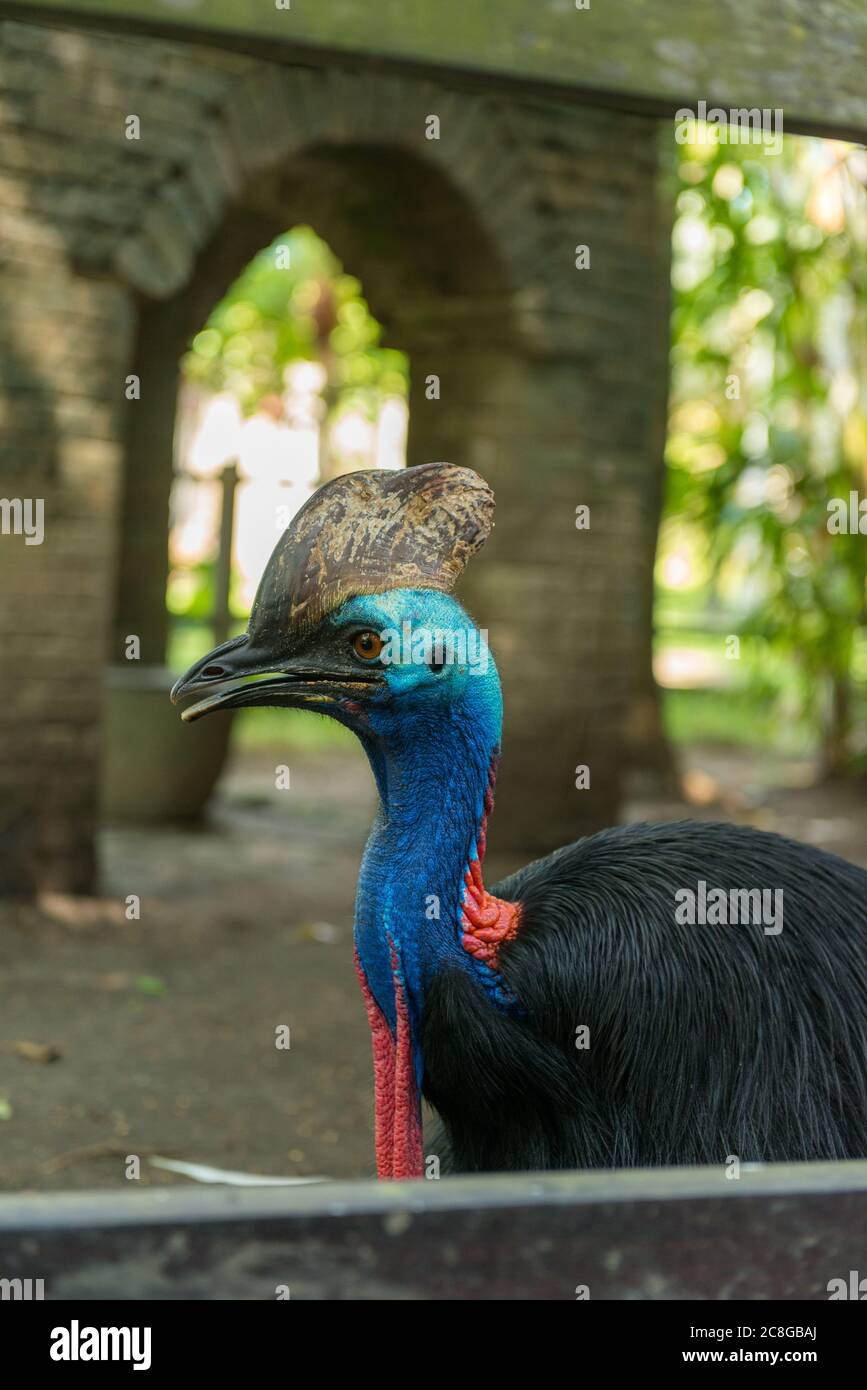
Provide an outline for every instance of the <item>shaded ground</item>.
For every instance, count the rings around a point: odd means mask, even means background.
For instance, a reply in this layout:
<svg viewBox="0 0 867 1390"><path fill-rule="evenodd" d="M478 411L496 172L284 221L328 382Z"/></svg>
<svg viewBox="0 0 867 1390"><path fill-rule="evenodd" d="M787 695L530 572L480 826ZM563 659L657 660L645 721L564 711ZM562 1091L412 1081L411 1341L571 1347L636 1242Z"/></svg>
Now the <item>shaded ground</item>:
<svg viewBox="0 0 867 1390"><path fill-rule="evenodd" d="M209 827L200 830L106 831L103 838L105 897L97 902L50 899L41 908L5 907L0 918L0 1186L6 1190L113 1186L124 1181L126 1155L140 1155L142 1183L186 1182L149 1164L154 1154L264 1174L358 1176L372 1172L372 1103L369 1037L352 964L351 913L359 857L373 803L369 775L361 754L354 749L292 756L292 791L274 787L275 755L249 755L229 773ZM791 762L702 748L689 756L686 783L693 805L635 792L625 819L669 819L687 815L742 820L820 845L867 865L864 808L855 789L805 786L810 768ZM126 920L124 902L133 893L141 900L140 920ZM292 1031L289 1051L275 1047L275 1030L283 1024Z"/></svg>
<svg viewBox="0 0 867 1390"><path fill-rule="evenodd" d="M274 757L247 761L226 780L226 795L206 830L107 831L102 839L106 901L79 906L68 899L48 903L48 911L4 909L0 941L0 995L4 1001L0 1040L0 1093L12 1114L0 1124L0 1185L6 1187L96 1187L123 1182L126 1154L142 1155L142 1182L179 1181L145 1162L151 1153L271 1174L363 1175L371 1171L373 1145L369 1036L352 963L351 913L358 862L373 801L368 774L359 756L292 758L292 791L274 790ZM59 1060L43 1063L23 1059L9 1045L23 1040L51 1044L60 1050ZM141 896L141 920L126 921L123 904L129 893ZM290 1027L291 1049L276 1049L275 1030Z"/></svg>

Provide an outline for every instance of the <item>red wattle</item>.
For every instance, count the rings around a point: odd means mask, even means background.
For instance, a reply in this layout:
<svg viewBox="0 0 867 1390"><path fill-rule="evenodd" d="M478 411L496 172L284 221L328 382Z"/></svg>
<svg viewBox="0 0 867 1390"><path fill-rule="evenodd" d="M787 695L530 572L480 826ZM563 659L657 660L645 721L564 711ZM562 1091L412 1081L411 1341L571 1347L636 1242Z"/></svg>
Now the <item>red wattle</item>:
<svg viewBox="0 0 867 1390"><path fill-rule="evenodd" d="M484 887L481 864L485 854L487 819L493 808L493 790L496 774L496 760L492 760L489 783L484 802L484 811L478 837L477 857L471 861L464 878L465 889L462 907L462 946L473 957L496 970L501 946L516 935L520 924L520 905L493 896Z"/></svg>
<svg viewBox="0 0 867 1390"><path fill-rule="evenodd" d="M397 1022L397 1039L393 1037L389 1026L370 989L356 950L355 964L364 999L371 1031L374 1067L375 1113L375 1145L378 1177L382 1179L422 1178L423 1174L423 1159L419 1096L415 1078L409 1015L405 994L398 975L396 949L391 943Z"/></svg>

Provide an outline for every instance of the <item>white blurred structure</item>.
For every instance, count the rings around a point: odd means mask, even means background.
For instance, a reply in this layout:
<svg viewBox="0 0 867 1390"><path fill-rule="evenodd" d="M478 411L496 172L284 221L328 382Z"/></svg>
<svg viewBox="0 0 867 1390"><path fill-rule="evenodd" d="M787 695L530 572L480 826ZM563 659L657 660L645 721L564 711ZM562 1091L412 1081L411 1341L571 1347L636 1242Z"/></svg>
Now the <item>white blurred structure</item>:
<svg viewBox="0 0 867 1390"><path fill-rule="evenodd" d="M171 498L170 561L174 568L187 569L213 557L219 543L224 471L231 463L238 466L231 559L238 600L249 608L265 561L279 536L322 479L325 371L319 362L299 361L286 368L284 395L265 397L254 414L244 420L236 399L228 394L213 395L187 382L181 384L175 442L177 474ZM408 410L402 397L384 397L375 420L357 408L342 411L328 431L328 476L363 468L399 468L405 465Z"/></svg>

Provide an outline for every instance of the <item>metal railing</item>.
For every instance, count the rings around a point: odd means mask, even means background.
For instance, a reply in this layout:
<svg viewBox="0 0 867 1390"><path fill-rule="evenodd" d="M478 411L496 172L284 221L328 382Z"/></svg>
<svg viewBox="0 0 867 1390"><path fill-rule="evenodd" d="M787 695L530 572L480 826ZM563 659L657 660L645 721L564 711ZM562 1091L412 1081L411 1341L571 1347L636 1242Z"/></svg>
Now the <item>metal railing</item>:
<svg viewBox="0 0 867 1390"><path fill-rule="evenodd" d="M196 1189L176 1187L135 1191L0 1197L0 1279L43 1280L45 1299L547 1299L829 1299L832 1285L864 1267L867 1224L867 1161L796 1165L742 1166L740 1179L730 1180L720 1168L481 1176L406 1183L340 1182L279 1189Z"/></svg>

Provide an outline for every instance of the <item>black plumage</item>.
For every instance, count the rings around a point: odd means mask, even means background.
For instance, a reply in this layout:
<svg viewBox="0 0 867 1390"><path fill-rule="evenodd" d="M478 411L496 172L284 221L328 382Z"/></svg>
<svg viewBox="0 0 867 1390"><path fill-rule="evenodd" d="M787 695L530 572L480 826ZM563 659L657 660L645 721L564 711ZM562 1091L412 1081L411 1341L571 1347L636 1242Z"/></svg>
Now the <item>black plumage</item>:
<svg viewBox="0 0 867 1390"><path fill-rule="evenodd" d="M722 1163L731 1155L748 1162L867 1157L867 872L837 857L776 835L727 824L684 822L608 829L531 864L490 891L522 906L521 930L501 949L498 969L524 1008L517 1019L496 1011L461 971L442 972L428 994L423 1027L424 1095L443 1118L443 1135L432 1144L447 1171ZM726 889L752 883L783 890L784 920L779 934L766 935L761 925L677 925L674 892L701 881ZM576 1048L576 1029L589 1028L589 1047Z"/></svg>

